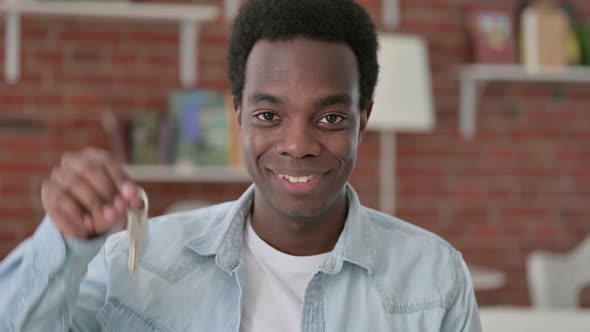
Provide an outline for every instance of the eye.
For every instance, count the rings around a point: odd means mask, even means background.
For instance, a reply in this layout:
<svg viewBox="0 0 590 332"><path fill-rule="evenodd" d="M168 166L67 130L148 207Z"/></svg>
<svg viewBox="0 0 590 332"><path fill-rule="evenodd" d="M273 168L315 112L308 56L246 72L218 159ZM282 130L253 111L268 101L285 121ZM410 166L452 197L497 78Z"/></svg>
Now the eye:
<svg viewBox="0 0 590 332"><path fill-rule="evenodd" d="M340 115L334 114L328 114L320 119L319 123L332 124L336 124L344 120L344 117Z"/></svg>
<svg viewBox="0 0 590 332"><path fill-rule="evenodd" d="M264 112L257 114L256 117L257 118L264 121L270 121L277 120L277 116L274 113L270 112Z"/></svg>

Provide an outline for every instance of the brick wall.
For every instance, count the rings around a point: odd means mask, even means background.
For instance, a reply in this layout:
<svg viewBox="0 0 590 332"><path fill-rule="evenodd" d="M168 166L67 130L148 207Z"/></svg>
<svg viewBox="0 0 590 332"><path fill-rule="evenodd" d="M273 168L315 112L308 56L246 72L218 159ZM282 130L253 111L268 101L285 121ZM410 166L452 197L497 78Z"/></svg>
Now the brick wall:
<svg viewBox="0 0 590 332"><path fill-rule="evenodd" d="M402 0L401 28L403 32L419 34L427 39L430 51L437 116L436 130L429 134L398 134L398 216L441 235L463 252L468 263L484 264L505 271L508 276L507 286L500 290L476 293L480 304L528 304L524 265L526 256L532 249L569 250L590 231L590 166L590 97L587 86L519 84L493 84L486 88L478 106L477 134L474 140L466 141L459 137L457 111L458 99L457 66L470 61L470 47L461 22L463 5L485 2L462 0ZM14 85L0 84L0 258L33 232L43 215L39 192L40 184L63 152L91 145L107 148L108 142L100 126L99 112L106 108L128 114L145 111L165 111L167 93L179 86L177 68L177 26L173 24L26 16L23 20L22 80ZM200 87L227 89L225 53L228 25L221 19L203 26L200 42ZM216 202L235 198L247 185L142 183L150 193L156 215L175 200L191 198ZM378 135L369 133L362 145L358 165L352 180L366 206L378 206ZM361 0L379 22L380 0ZM577 0L575 4L583 16L590 19L590 2ZM505 0L499 4L509 9L516 5L517 0ZM585 294L583 303L590 303L590 294Z"/></svg>

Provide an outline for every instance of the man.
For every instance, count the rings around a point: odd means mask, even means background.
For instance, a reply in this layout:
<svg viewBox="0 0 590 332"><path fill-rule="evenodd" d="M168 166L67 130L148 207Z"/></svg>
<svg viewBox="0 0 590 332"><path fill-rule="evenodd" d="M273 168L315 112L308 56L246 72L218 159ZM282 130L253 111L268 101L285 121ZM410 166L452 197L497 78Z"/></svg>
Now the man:
<svg viewBox="0 0 590 332"><path fill-rule="evenodd" d="M126 208L140 206L136 186L126 178L120 167L101 151L89 150L66 156L43 187L42 200L48 215L32 238L15 250L0 266L0 313L2 331L317 331L482 331L469 275L460 254L437 236L387 215L362 207L352 187L347 184L370 113L378 69L376 58L377 40L374 27L367 13L351 0L250 0L244 5L234 24L229 53L229 73L247 168L255 184L238 200L190 212L161 217L150 222L149 232L135 278L127 270L129 242L125 231L106 237L123 223Z"/></svg>

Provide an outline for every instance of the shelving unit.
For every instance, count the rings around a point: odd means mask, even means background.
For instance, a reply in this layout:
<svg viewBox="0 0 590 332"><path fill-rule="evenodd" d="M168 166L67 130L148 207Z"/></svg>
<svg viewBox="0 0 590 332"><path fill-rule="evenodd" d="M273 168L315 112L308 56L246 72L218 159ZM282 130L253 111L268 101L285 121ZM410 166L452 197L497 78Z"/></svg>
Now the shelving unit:
<svg viewBox="0 0 590 332"><path fill-rule="evenodd" d="M200 23L216 18L219 14L219 10L216 6L206 5L196 5L137 3L128 2L114 3L102 3L62 1L16 0L6 0L0 4L0 12L5 14L5 72L6 82L15 83L20 79L20 56L21 24L20 19L23 14L104 18L137 20L170 21L179 23L180 43L179 47L180 63L179 73L181 83L186 87L190 87L196 82L198 75L197 61L198 51L198 37Z"/></svg>
<svg viewBox="0 0 590 332"><path fill-rule="evenodd" d="M460 76L460 129L463 137L469 139L473 137L476 129L476 109L477 101L481 88L488 82L525 82L548 83L590 83L590 67L571 66L562 69L530 71L519 65L470 65L461 69Z"/></svg>
<svg viewBox="0 0 590 332"><path fill-rule="evenodd" d="M128 165L123 168L134 181L157 182L190 182L213 183L250 183L252 180L245 170L228 167L185 167L162 165Z"/></svg>

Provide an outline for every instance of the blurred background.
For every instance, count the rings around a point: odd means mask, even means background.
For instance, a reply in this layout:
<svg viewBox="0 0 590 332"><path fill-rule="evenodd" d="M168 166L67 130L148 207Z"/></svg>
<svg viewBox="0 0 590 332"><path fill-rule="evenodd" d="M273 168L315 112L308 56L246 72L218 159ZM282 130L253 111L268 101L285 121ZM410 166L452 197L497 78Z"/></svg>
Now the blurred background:
<svg viewBox="0 0 590 332"><path fill-rule="evenodd" d="M383 209L441 236L462 252L467 263L477 269L476 294L480 305L528 306L533 304L526 260L538 250L566 255L575 251L590 232L590 92L590 70L583 66L590 64L590 2L586 0L558 1L527 1L411 0L358 0L367 8L383 34L412 36L423 48L418 51L427 60L415 66L427 66L419 81L427 91L415 97L426 102L423 110L405 109L404 103L394 108L426 119L427 125L415 131L406 128L371 130L361 145L357 167L351 181L366 206ZM40 186L64 152L91 146L111 150L122 163L129 164L128 171L149 192L153 216L189 206L235 199L250 183L241 166L240 153L228 109L226 55L231 19L240 1L230 0L187 1L181 8L171 2L73 1L19 1L1 3L0 61L0 260L31 234L44 216L40 201ZM590 307L590 288L581 287L576 294L577 306Z"/></svg>

